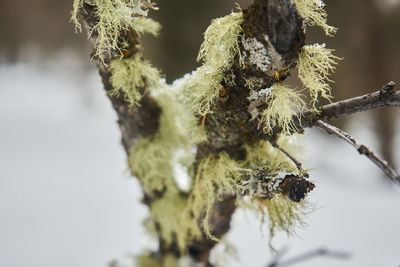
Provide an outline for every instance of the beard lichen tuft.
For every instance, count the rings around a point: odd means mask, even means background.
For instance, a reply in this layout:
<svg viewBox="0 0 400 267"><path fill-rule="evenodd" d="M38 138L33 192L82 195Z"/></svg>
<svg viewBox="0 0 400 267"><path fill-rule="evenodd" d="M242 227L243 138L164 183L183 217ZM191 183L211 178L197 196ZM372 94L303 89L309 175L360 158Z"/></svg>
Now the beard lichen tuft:
<svg viewBox="0 0 400 267"><path fill-rule="evenodd" d="M268 169L269 172L274 173L280 171L291 173L299 173L297 167L290 158L289 158L278 149L274 147L271 143L267 141L262 140L252 145L245 145L246 153L246 157L245 164L246 168L256 169L261 168ZM291 155L297 158L302 150L302 146L293 145L293 143L297 144L302 137L298 134L294 134L289 136L282 135L278 138L277 143L283 148Z"/></svg>
<svg viewBox="0 0 400 267"><path fill-rule="evenodd" d="M169 253L168 254L164 253L162 255L159 253L155 253L151 251L146 251L141 254L135 257L135 262L136 262L135 266L140 267L182 267L184 266L176 256Z"/></svg>
<svg viewBox="0 0 400 267"><path fill-rule="evenodd" d="M289 236L294 234L297 228L306 226L304 220L308 214L310 214L314 209L313 205L304 200L300 202L294 202L287 199L280 194L271 199L253 198L244 200L240 203L243 208L256 211L260 217L262 225L268 222L269 228L269 243L271 250L275 250L272 245L272 241L278 231L285 231Z"/></svg>
<svg viewBox="0 0 400 267"><path fill-rule="evenodd" d="M176 187L173 172L173 154L178 150L183 150L186 158L195 158L190 156L194 153L192 146L205 140L204 132L191 114L185 111L185 107L182 101L179 101L179 97L176 92L168 91L155 96L155 97L162 110L160 121L160 132L154 136L140 139L129 151L129 163L132 173L140 179L146 192L150 193L155 190L160 191L170 187ZM190 161L185 163L191 165Z"/></svg>
<svg viewBox="0 0 400 267"><path fill-rule="evenodd" d="M289 235L294 234L297 226L304 226L304 220L307 214L313 211L313 207L305 199L299 202L295 202L282 195L282 193L275 193L272 198L258 197L246 197L241 199L238 205L244 208L256 211L261 218L263 224L269 222L269 239L270 245L277 231L284 231ZM254 169L261 168L272 174L277 172L291 174L301 175L301 171L297 167L290 158L289 158L278 149L273 146L270 142L262 140L252 145L245 145L246 153L245 168L250 168ZM298 158L302 152L303 148L300 144L302 135L298 134L294 134L289 136L284 135L280 135L276 141L278 145L286 150L293 157Z"/></svg>
<svg viewBox="0 0 400 267"><path fill-rule="evenodd" d="M319 45L320 44L308 45L303 47L298 59L298 75L305 88L309 90L312 101L314 107L320 96L328 100L332 98L331 94L331 90L328 82L333 82L329 79L329 75L335 70L335 66L340 58L333 55L333 49L329 49L325 48L325 44Z"/></svg>
<svg viewBox="0 0 400 267"><path fill-rule="evenodd" d="M138 34L149 33L156 36L161 28L160 24L147 17L148 10L142 8L151 2L150 0L86 0L74 0L71 20L75 25L77 31L81 31L81 25L77 18L80 8L82 8L84 3L94 7L97 21L89 31L88 36L90 37L94 35L96 36L95 47L95 52L93 57L98 58L104 63L105 58L113 52L120 52L127 47L122 47L126 40L122 40L125 32L132 30Z"/></svg>
<svg viewBox="0 0 400 267"><path fill-rule="evenodd" d="M234 13L233 11L232 13L224 17L212 20L210 25L204 34L204 41L201 45L197 60L200 61L204 61L204 65L215 66L220 71L226 71L232 63L236 54L240 54L240 50L238 40L242 31L241 24L243 21L243 16L242 12Z"/></svg>
<svg viewBox="0 0 400 267"><path fill-rule="evenodd" d="M295 2L298 12L302 18L306 21L308 25L313 26L318 26L322 28L325 32L325 34L329 36L333 36L338 29L334 27L327 24L327 14L324 8L325 6L322 0L295 0Z"/></svg>
<svg viewBox="0 0 400 267"><path fill-rule="evenodd" d="M212 105L218 97L218 93L221 88L221 82L230 70L236 55L240 57L239 38L242 33L241 25L243 21L243 12L233 13L224 17L213 20L204 35L204 41L201 46L198 57L198 61L203 61L203 65L196 70L188 81L185 86L185 92L192 100L192 108L198 115L202 116L210 112Z"/></svg>
<svg viewBox="0 0 400 267"><path fill-rule="evenodd" d="M190 195L186 213L194 218L194 221L202 221L202 227L206 235L213 240L218 241L218 239L211 233L209 225L209 217L214 205L218 201L222 201L224 195L230 195L235 196L238 182L242 174L239 169L240 165L235 160L231 159L227 153L222 152L217 155L217 159L215 156L211 155L201 161L198 167L197 174L194 180L193 188Z"/></svg>
<svg viewBox="0 0 400 267"><path fill-rule="evenodd" d="M160 87L160 74L159 70L155 68L147 61L141 58L141 57L138 53L132 57L123 59L116 59L111 62L110 67L111 76L110 81L114 90L108 92L112 95L118 95L122 92L127 102L132 106L139 105L139 102L142 96L140 89L146 88L151 91Z"/></svg>
<svg viewBox="0 0 400 267"><path fill-rule="evenodd" d="M145 192L149 194L154 194L154 192L161 192L165 190L165 188L172 188L176 187L175 181L173 175L171 159L172 155L171 147L159 135L154 138L140 138L137 142L129 151L129 165L133 175L139 178Z"/></svg>
<svg viewBox="0 0 400 267"><path fill-rule="evenodd" d="M159 133L154 136L140 139L129 151L129 163L132 173L138 177L146 193L151 195L155 193L162 194L162 197L157 199L150 204L150 210L152 223L156 225L162 238L167 244L171 244L176 241L180 250L184 253L187 248L187 240L192 240L192 236L200 236L201 232L197 223L193 218L183 213L187 206L187 197L183 195L176 183L174 175L174 165L179 164L189 166L193 164L195 152L192 147L205 139L204 131L200 127L194 117L190 112L185 112L186 108L185 103L181 98L182 92L173 90L166 84L157 91L153 91L153 96L161 107L162 111L160 119L160 128ZM174 153L179 150L183 151L184 155L185 161L174 162Z"/></svg>
<svg viewBox="0 0 400 267"><path fill-rule="evenodd" d="M188 235L190 234L187 225L191 225L191 222L187 223L185 221L185 217L182 212L187 205L187 198L180 195L179 191L170 191L165 192L162 198L157 199L151 203L150 208L150 214L152 221L156 226L159 230L159 233L163 241L167 244L177 243L180 250L184 252L186 250L187 244Z"/></svg>
<svg viewBox="0 0 400 267"><path fill-rule="evenodd" d="M135 266L142 267L163 267L163 265L161 259L157 258L151 251L146 251L141 254L135 257Z"/></svg>
<svg viewBox="0 0 400 267"><path fill-rule="evenodd" d="M306 105L300 96L299 93L287 87L283 84L279 82L274 84L271 88L266 88L267 92L265 92L265 102L267 106L263 112L260 121L260 125L263 125L264 132L271 135L275 126L281 127L281 134L290 134L296 131L296 128L292 119L296 116L300 116L302 112L306 109Z"/></svg>

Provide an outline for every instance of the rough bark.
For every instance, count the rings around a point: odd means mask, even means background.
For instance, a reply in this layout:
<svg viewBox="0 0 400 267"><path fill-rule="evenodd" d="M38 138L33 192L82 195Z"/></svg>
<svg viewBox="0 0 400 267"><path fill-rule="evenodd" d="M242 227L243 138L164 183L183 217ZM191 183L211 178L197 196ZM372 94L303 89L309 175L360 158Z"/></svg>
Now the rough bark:
<svg viewBox="0 0 400 267"><path fill-rule="evenodd" d="M212 109L212 113L206 115L204 123L208 138L207 142L199 145L197 157L198 162L212 153L214 154L223 151L227 152L232 159L243 160L247 154L243 148L244 143L252 143L266 138L265 133L260 128L257 120L252 118L250 105L257 106L248 99L251 89L246 86L246 79L257 78L262 81L258 86L257 90L271 86L276 80L275 73L284 70L288 70L293 67L299 52L304 43L304 33L301 20L293 3L285 0L273 0L269 1L255 0L251 6L243 11L244 19L242 26L244 33L243 37L240 41L241 54L246 68L242 66L237 56L233 69L236 85L232 87L222 83L218 101ZM228 197L222 201L215 204L211 215L210 225L212 234L219 238L229 230L230 219L235 209L234 198ZM199 260L205 259L216 242L206 238L196 241L189 249L190 253ZM261 48L265 48L266 55L270 60L267 72L261 70L259 65L249 58L253 55L257 54ZM259 102L258 106L261 110L265 105ZM247 44L258 44L256 46Z"/></svg>

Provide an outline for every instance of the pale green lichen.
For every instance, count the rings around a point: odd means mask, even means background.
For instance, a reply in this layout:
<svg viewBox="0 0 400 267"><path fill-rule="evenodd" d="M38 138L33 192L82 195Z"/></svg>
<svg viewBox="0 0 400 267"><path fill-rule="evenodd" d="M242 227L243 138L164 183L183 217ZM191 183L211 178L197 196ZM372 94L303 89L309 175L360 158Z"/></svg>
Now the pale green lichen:
<svg viewBox="0 0 400 267"><path fill-rule="evenodd" d="M182 251L186 250L186 242L188 235L188 229L184 227L192 224L191 222L187 223L184 221L185 217L182 212L184 211L187 205L187 198L181 196L179 192L175 192L167 191L162 198L157 199L151 203L150 208L150 212L152 220L157 226L159 228L159 232L163 240L167 244L172 244L175 240Z"/></svg>
<svg viewBox="0 0 400 267"><path fill-rule="evenodd" d="M111 76L110 81L112 85L113 89L110 93L112 95L117 95L122 92L126 100L131 106L138 105L139 102L142 96L139 90L145 87L150 90L160 87L160 75L159 70L151 66L149 62L141 58L141 57L138 53L132 57L124 59L116 59L111 62L110 67Z"/></svg>
<svg viewBox="0 0 400 267"><path fill-rule="evenodd" d="M304 218L313 210L313 206L304 200L298 203L285 199L280 193L273 198L269 199L253 198L240 203L242 207L256 211L260 216L262 225L268 222L269 226L269 244L271 249L273 250L272 241L277 231L284 231L289 235L293 235L298 227L304 227L305 225Z"/></svg>
<svg viewBox="0 0 400 267"><path fill-rule="evenodd" d="M297 173L298 171L297 167L292 160L285 155L278 149L273 146L270 142L262 140L255 144L245 146L246 152L246 157L245 166L252 169L262 168L267 169L272 173L279 171L283 171L289 173ZM299 135L295 134L290 136L280 136L277 142L280 146L284 148L287 152L293 156L298 156L300 148L297 146L295 146L288 143L297 142L298 136Z"/></svg>
<svg viewBox="0 0 400 267"><path fill-rule="evenodd" d="M254 197L242 199L239 203L241 207L256 211L261 217L262 223L269 222L270 241L270 245L276 232L280 230L285 232L289 235L294 234L297 226L304 226L304 219L314 208L304 200L299 203L297 203L285 198L282 194L275 194L272 199L266 199ZM246 158L244 166L255 169L261 167L268 170L270 173L281 172L296 174L300 174L300 171L290 158L289 158L278 149L273 146L267 141L262 140L252 145L246 145ZM298 133L288 136L281 134L276 142L279 146L283 148L292 156L296 158L302 153L303 147L299 145L301 137Z"/></svg>
<svg viewBox="0 0 400 267"><path fill-rule="evenodd" d="M205 140L205 134L192 114L187 112L187 108L181 92L181 88L170 87L163 83L160 89L152 91L152 95L155 99L162 110L160 118L160 125L159 132L154 136L140 139L129 151L129 162L132 173L138 177L142 184L145 191L149 194L156 192L162 193L163 197L152 202L150 207L152 222L156 224L163 240L169 244L176 241L182 252L185 252L187 245L187 240L192 240L191 237L201 234L198 224L191 216L187 216L182 212L186 209L187 198L182 196L175 179L174 174L174 168L175 164L179 164L188 167L192 165L195 159L194 155L195 151L193 147L197 144ZM183 152L182 160L176 162L175 154L178 150Z"/></svg>
<svg viewBox="0 0 400 267"><path fill-rule="evenodd" d="M161 137L157 136L153 139L149 138L138 139L140 140L129 150L129 163L132 173L139 178L145 191L151 193L155 191L159 192L168 187L172 188L176 186L172 171L172 166L170 160L172 156L171 148Z"/></svg>
<svg viewBox="0 0 400 267"><path fill-rule="evenodd" d="M83 1L81 0L74 0L73 3L73 9L71 12L71 21L75 26L75 32L80 32L82 31L82 27L78 19L78 14L81 7L82 9L83 3Z"/></svg>
<svg viewBox="0 0 400 267"><path fill-rule="evenodd" d="M260 120L260 124L264 126L263 128L264 132L271 134L275 126L280 126L282 134L290 134L296 130L296 126L294 125L293 118L300 115L306 107L305 102L301 98L298 92L292 90L281 83L275 83L265 94L265 102L267 106L263 112Z"/></svg>
<svg viewBox="0 0 400 267"><path fill-rule="evenodd" d="M238 39L242 31L241 24L243 21L243 16L242 12L235 13L233 12L227 16L213 20L204 34L204 41L201 45L197 60L200 61L204 61L204 64L210 66L214 66L218 71L223 72L229 68L232 63L235 56L240 53Z"/></svg>
<svg viewBox="0 0 400 267"><path fill-rule="evenodd" d="M302 18L306 21L308 25L313 26L318 26L322 28L328 36L333 36L338 29L334 27L327 24L327 14L324 8L325 5L322 0L295 0L295 2L298 12Z"/></svg>
<svg viewBox="0 0 400 267"><path fill-rule="evenodd" d="M132 171L141 181L145 190L149 192L155 190L159 191L165 188L177 187L173 176L173 162L172 162L174 151L181 149L185 151L187 158L193 153L192 146L206 139L203 131L189 112L185 112L185 107L179 99L177 95L172 92L166 92L155 97L162 110L160 121L160 131L156 136L141 139L130 149L129 156L129 163ZM190 161L186 163L190 166Z"/></svg>
<svg viewBox="0 0 400 267"><path fill-rule="evenodd" d="M98 58L104 63L105 58L114 51L122 51L127 47L122 47L126 40L123 40L123 36L127 31L132 30L139 34L146 33L157 35L160 29L160 24L148 18L146 18L148 10L142 8L151 2L148 0L74 0L71 21L75 23L76 27L76 30L81 31L81 26L77 18L79 10L83 5L83 3L93 6L95 10L95 14L97 21L92 27L88 33L89 37L95 33L96 37L95 46L95 52L94 57Z"/></svg>
<svg viewBox="0 0 400 267"><path fill-rule="evenodd" d="M235 160L231 159L227 153L221 151L216 158L214 156L210 156L202 160L199 165L189 200L186 212L189 216L193 215L194 221L202 220L202 227L206 235L211 239L218 241L218 239L210 232L209 223L209 219L210 213L216 201L221 201L226 193L227 194L235 195L236 193L238 181L239 181L242 174L240 170L240 166Z"/></svg>
<svg viewBox="0 0 400 267"><path fill-rule="evenodd" d="M204 35L204 41L200 49L198 60L203 61L203 65L194 73L185 86L186 93L192 100L192 109L199 115L204 115L210 112L212 106L218 96L218 93L221 88L221 83L227 72L229 72L236 55L240 56L240 52L238 40L242 32L241 24L243 20L243 16L242 12L232 13L230 15L213 20ZM232 78L227 82L232 83Z"/></svg>
<svg viewBox="0 0 400 267"><path fill-rule="evenodd" d="M174 255L170 254L165 254L165 252L162 256L159 254L152 253L151 251L147 251L143 253L142 254L135 257L136 265L134 266L141 267L181 267L186 266L181 264L178 258Z"/></svg>
<svg viewBox="0 0 400 267"><path fill-rule="evenodd" d="M202 232L198 223L198 218L196 218L189 212L188 208L190 205L188 198L178 191L173 192L170 190L165 192L162 198L157 199L150 204L150 209L152 228L157 228L162 240L168 245L176 243L181 253L186 254L189 243L198 238L201 238Z"/></svg>
<svg viewBox="0 0 400 267"><path fill-rule="evenodd" d="M313 106L318 100L319 96L329 100L332 98L331 94L331 90L328 82L333 82L329 79L329 75L335 70L335 66L340 58L333 55L333 49L329 49L325 48L325 45L313 44L315 45L307 45L303 47L298 59L298 75L305 88L309 90Z"/></svg>
<svg viewBox="0 0 400 267"><path fill-rule="evenodd" d="M135 257L135 262L136 262L135 266L142 267L163 267L161 260L154 257L150 251L147 251Z"/></svg>

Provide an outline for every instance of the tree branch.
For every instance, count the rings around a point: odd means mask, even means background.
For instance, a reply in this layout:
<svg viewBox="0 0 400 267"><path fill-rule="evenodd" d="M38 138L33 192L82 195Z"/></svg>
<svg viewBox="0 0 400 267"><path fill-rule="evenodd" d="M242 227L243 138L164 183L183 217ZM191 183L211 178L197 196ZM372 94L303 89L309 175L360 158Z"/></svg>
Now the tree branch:
<svg viewBox="0 0 400 267"><path fill-rule="evenodd" d="M395 82L391 81L381 88L381 90L368 94L356 97L333 103L320 107L318 112L312 111L304 113L299 119L295 119L297 125L300 129L315 126L317 121L321 119L326 120L364 111L371 110L383 107L400 107L400 90L395 90Z"/></svg>
<svg viewBox="0 0 400 267"><path fill-rule="evenodd" d="M369 148L362 144L358 144L356 140L351 136L347 133L340 129L321 120L316 120L316 126L325 131L329 134L333 134L338 137L344 140L355 148L360 154L365 155L369 159L382 170L383 170L388 177L396 184L400 187L400 177L398 173L385 161L376 156Z"/></svg>

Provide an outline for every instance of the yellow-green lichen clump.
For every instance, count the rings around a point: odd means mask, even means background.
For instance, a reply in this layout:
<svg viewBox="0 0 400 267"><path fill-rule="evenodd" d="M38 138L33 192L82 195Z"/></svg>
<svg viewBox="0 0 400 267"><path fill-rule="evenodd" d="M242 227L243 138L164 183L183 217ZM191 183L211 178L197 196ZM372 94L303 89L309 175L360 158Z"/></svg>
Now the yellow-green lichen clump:
<svg viewBox="0 0 400 267"><path fill-rule="evenodd" d="M168 91L168 87L164 87L165 92L155 97L162 109L162 113L160 119L160 132L154 136L142 138L130 149L129 156L130 167L132 171L141 181L145 190L150 193L155 190L160 191L166 189L176 188L173 172L173 163L174 153L181 149L185 154L185 158L193 158L193 145L194 145L206 139L203 131L189 112L185 112L185 107L179 99L179 93ZM185 164L191 165L190 161Z"/></svg>
<svg viewBox="0 0 400 267"><path fill-rule="evenodd" d="M269 226L269 244L271 249L273 250L272 241L277 231L285 231L289 236L294 234L297 228L305 226L304 218L313 210L313 206L308 203L304 200L298 203L286 199L281 195L277 195L270 199L254 198L245 200L240 203L243 208L255 211L260 216L262 225L268 222Z"/></svg>
<svg viewBox="0 0 400 267"><path fill-rule="evenodd" d="M160 28L160 24L148 18L147 17L148 10L142 8L150 4L150 0L86 0L74 0L71 20L75 23L77 32L81 30L81 25L77 18L78 13L80 8L82 8L84 3L94 7L95 17L97 18L97 22L91 27L88 34L90 38L96 32L95 49L94 57L99 58L103 63L107 56L116 51L122 51L127 48L124 47L128 40L123 40L123 36L125 32L132 30L139 34L146 33L157 35Z"/></svg>
<svg viewBox="0 0 400 267"><path fill-rule="evenodd" d="M276 232L280 230L285 232L289 235L294 234L297 226L303 226L305 216L314 208L304 200L298 203L285 198L282 194L278 193L271 199L255 197L245 197L238 203L241 207L255 211L261 217L262 223L268 223L270 235L269 239L271 244L273 238ZM289 158L278 149L274 147L267 141L261 141L251 146L246 145L246 158L245 162L242 166L246 168L264 168L271 174L279 172L290 173L297 175L301 175L301 171L297 167L290 158ZM301 137L298 133L290 136L281 135L277 141L280 147L284 148L288 153L297 158L302 153Z"/></svg>
<svg viewBox="0 0 400 267"><path fill-rule="evenodd" d="M263 130L267 133L272 134L272 129L276 126L280 127L283 134L289 134L296 131L296 128L293 122L293 117L298 116L303 112L306 107L305 103L300 97L298 92L292 90L283 84L281 83L276 83L270 88L264 89L265 99L265 103L267 104L267 108L263 112L260 121L264 126Z"/></svg>
<svg viewBox="0 0 400 267"><path fill-rule="evenodd" d="M314 107L319 97L329 100L331 99L331 93L329 75L335 70L336 60L341 59L331 54L334 50L325 48L325 44L316 44L312 45L306 45L303 47L298 59L298 75L305 88L309 91L311 98L312 104ZM319 26L325 31L326 35L333 36L338 29L327 24L327 14L325 10L325 3L321 0L295 0L296 7L301 17L311 26Z"/></svg>
<svg viewBox="0 0 400 267"><path fill-rule="evenodd" d="M331 90L329 82L333 82L328 78L335 69L336 61L340 58L333 55L334 50L325 48L325 44L316 44L312 45L305 45L299 54L297 62L298 68L298 76L303 85L310 95L312 108L314 108L320 97L329 100L331 99ZM264 132L272 135L274 127L278 126L283 134L289 134L297 130L293 122L293 118L300 116L307 108L307 104L303 101L299 92L288 88L280 82L273 84L270 88L262 89L259 93L265 94L265 101L267 108L262 112L260 122L263 126ZM322 0L294 0L299 13L306 22L312 26L320 26L325 30L326 34L331 36L336 32L336 28L327 25L327 17Z"/></svg>
<svg viewBox="0 0 400 267"><path fill-rule="evenodd" d="M327 24L327 14L324 8L325 6L323 0L295 0L295 2L298 12L302 18L306 21L308 25L313 26L319 26L324 30L327 35L332 36L336 33L337 29L334 27Z"/></svg>
<svg viewBox="0 0 400 267"><path fill-rule="evenodd" d="M234 196L236 193L238 183L242 174L239 170L239 165L236 161L232 159L224 151L218 154L217 158L214 156L210 156L202 160L199 165L189 200L186 213L192 214L196 222L199 219L204 215L202 227L207 236L212 239L217 240L210 231L208 222L210 213L216 201L220 201L223 199L223 195L228 194Z"/></svg>
<svg viewBox="0 0 400 267"><path fill-rule="evenodd" d="M112 85L113 89L110 93L112 95L117 95L122 92L126 100L131 106L138 105L142 95L139 90L146 87L149 90L153 90L160 87L160 74L157 68L152 67L150 63L142 58L139 54L137 54L129 58L121 59L116 59L111 62L110 67L111 76L110 81Z"/></svg>
<svg viewBox="0 0 400 267"><path fill-rule="evenodd" d="M198 60L203 61L203 65L195 71L192 77L185 86L186 93L192 100L192 109L199 115L204 115L210 112L212 106L218 96L222 81L232 65L236 55L240 55L239 45L238 40L242 32L241 24L243 20L242 12L232 13L224 17L213 20L204 35L204 41L200 49Z"/></svg>
<svg viewBox="0 0 400 267"><path fill-rule="evenodd" d="M271 143L267 141L262 140L257 143L253 145L245 145L246 153L246 158L244 166L251 169L264 168L268 169L272 173L276 172L281 171L289 173L298 173L299 171L293 161L286 156L278 149L274 147ZM302 150L301 141L301 135L297 134L293 134L289 136L287 135L280 135L277 141L280 147L284 148L289 154L297 158L301 154Z"/></svg>
<svg viewBox="0 0 400 267"><path fill-rule="evenodd" d="M330 82L329 75L335 70L336 60L341 59L331 53L335 50L325 48L325 44L319 45L318 43L313 45L307 45L303 47L298 59L298 75L303 84L305 88L309 90L312 99L312 103L315 104L317 101L319 96L329 100L331 97L331 91L328 82Z"/></svg>
<svg viewBox="0 0 400 267"><path fill-rule="evenodd" d="M138 177L144 189L147 194L163 194L162 198L157 199L150 204L150 210L153 223L156 223L163 240L169 244L176 241L180 249L184 252L186 248L186 240L193 236L200 236L201 232L195 219L183 213L187 206L187 197L184 197L175 179L174 169L178 164L187 168L194 162L194 152L193 147L200 142L205 140L204 131L200 127L191 113L187 112L185 104L181 97L181 91L176 91L164 84L159 91L153 95L162 109L162 113L160 119L160 131L154 136L140 139L129 151L129 163L133 174ZM181 160L177 161L176 153L182 153Z"/></svg>

